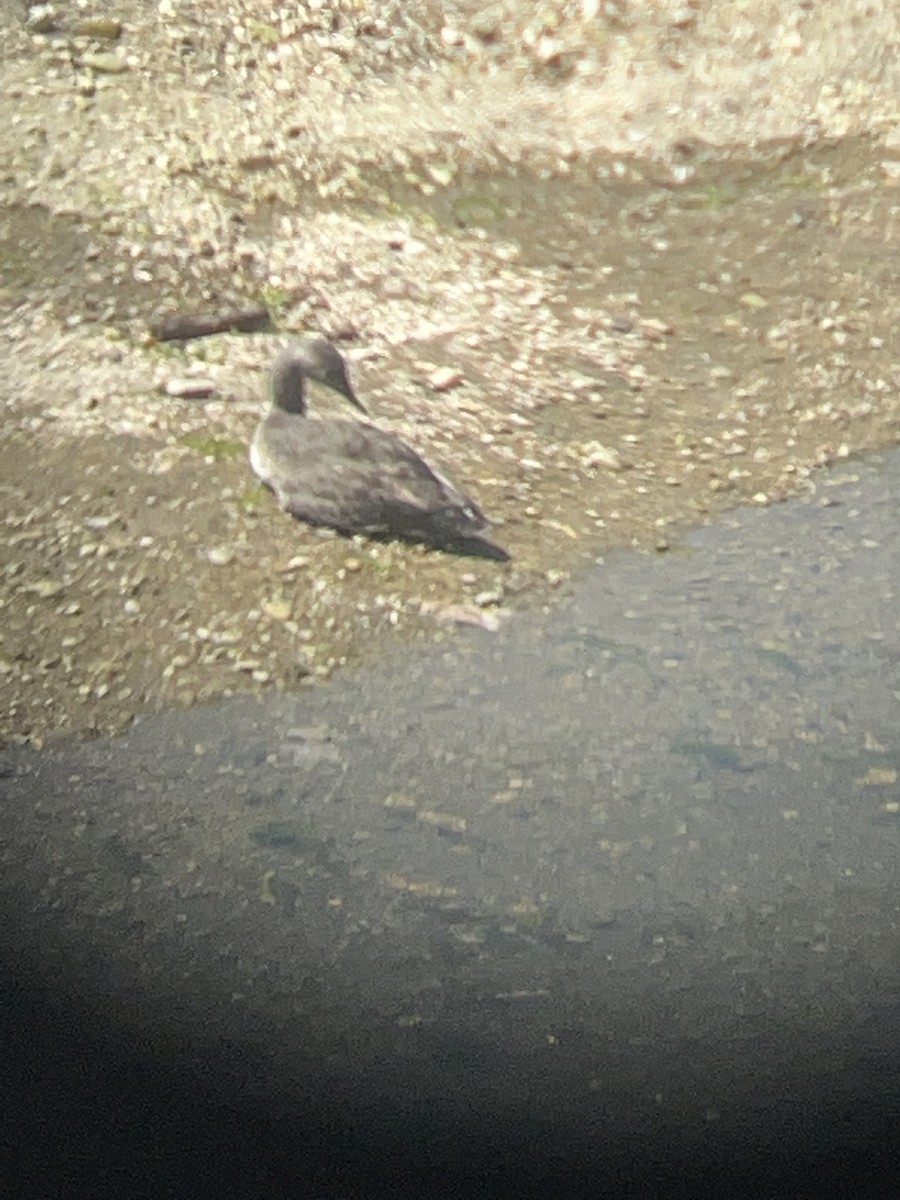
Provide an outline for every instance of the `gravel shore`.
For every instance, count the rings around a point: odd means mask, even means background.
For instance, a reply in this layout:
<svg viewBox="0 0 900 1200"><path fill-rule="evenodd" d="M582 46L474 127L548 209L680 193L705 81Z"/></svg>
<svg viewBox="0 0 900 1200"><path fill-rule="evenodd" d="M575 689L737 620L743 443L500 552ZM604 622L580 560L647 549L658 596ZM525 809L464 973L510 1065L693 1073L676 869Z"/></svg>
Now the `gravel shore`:
<svg viewBox="0 0 900 1200"><path fill-rule="evenodd" d="M899 312L888 252L896 233L900 171L900 17L891 4L659 3L438 4L310 3L283 20L267 5L228 2L197 7L165 0L158 4L0 6L3 155L0 274L3 381L0 672L6 696L0 738L39 743L50 734L120 731L141 711L326 678L337 666L376 653L386 637L449 638L460 621L494 628L524 606L549 605L572 574L619 545L664 553L684 526L741 501L767 505L807 485L817 465L896 440ZM514 557L509 566L317 533L290 522L254 484L244 450L263 402L266 370L278 344L305 329L339 340L367 407L477 497ZM271 329L170 342L151 332L172 315L222 314L254 305L268 310ZM332 412L328 396L314 396L314 411Z"/></svg>

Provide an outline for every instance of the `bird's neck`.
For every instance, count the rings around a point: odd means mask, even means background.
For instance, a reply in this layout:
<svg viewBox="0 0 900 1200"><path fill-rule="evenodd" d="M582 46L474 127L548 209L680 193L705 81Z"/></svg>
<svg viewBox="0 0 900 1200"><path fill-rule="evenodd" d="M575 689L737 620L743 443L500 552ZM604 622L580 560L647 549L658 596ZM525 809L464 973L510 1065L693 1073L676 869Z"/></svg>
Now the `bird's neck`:
<svg viewBox="0 0 900 1200"><path fill-rule="evenodd" d="M306 411L305 384L305 374L299 363L292 362L281 365L272 378L271 399L274 407L286 413L304 415Z"/></svg>

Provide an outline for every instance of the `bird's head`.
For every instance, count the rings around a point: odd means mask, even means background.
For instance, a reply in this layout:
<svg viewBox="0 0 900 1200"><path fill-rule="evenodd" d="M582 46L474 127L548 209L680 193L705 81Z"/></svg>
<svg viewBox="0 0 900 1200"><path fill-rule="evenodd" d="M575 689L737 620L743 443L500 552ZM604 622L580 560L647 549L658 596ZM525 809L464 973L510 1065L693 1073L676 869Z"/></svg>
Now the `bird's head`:
<svg viewBox="0 0 900 1200"><path fill-rule="evenodd" d="M366 412L365 407L356 395L350 383L345 361L339 351L329 342L322 338L307 336L292 343L279 353L272 368L272 384L273 400L279 407L292 412L304 412L303 380L308 378L337 391L362 412Z"/></svg>

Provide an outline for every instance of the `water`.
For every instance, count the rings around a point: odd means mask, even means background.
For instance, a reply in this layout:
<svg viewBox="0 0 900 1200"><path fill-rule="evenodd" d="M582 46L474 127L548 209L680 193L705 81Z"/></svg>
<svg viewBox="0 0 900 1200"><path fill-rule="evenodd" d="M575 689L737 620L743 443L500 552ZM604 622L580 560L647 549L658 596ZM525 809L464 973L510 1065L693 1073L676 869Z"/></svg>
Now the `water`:
<svg viewBox="0 0 900 1200"><path fill-rule="evenodd" d="M797 1195L825 1169L859 1191L866 1170L893 1168L890 1132L898 1107L900 748L898 741L900 538L894 516L900 456L846 463L819 478L805 497L689 534L668 556L617 555L580 582L551 615L517 618L494 635L480 630L291 697L231 703L143 720L125 739L7 753L3 782L3 950L19 992L6 1024L18 1031L25 1012L67 1066L49 1067L40 1103L62 1122L77 1160L96 1125L56 1111L74 1058L87 1076L91 1111L124 1112L123 1163L140 1154L158 1195L188 1153L193 1171L219 1170L246 1193L298 1195L525 1195L650 1194L648 1187L718 1195L733 1170L790 1181ZM120 1161L101 1138L86 1166ZM161 1124L153 1155L147 1148L146 1110ZM36 1071L27 1051L23 1079Z"/></svg>

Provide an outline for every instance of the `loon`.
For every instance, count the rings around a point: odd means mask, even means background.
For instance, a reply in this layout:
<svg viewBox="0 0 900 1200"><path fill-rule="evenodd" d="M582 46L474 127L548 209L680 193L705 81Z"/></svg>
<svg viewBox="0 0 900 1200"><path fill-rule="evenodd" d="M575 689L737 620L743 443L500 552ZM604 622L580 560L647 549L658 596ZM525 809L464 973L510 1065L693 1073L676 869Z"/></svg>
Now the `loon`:
<svg viewBox="0 0 900 1200"><path fill-rule="evenodd" d="M507 562L509 553L483 536L488 524L479 507L395 434L362 421L308 419L305 386L307 378L334 389L364 414L367 410L352 389L343 357L331 343L318 337L303 337L279 352L271 370L270 407L257 427L250 446L250 463L256 475L275 495L282 510L313 526L326 526L346 535L359 534L421 542L433 548Z"/></svg>

